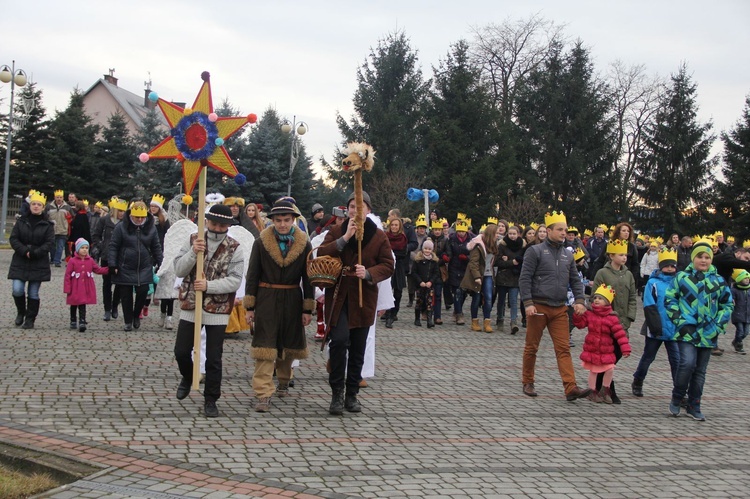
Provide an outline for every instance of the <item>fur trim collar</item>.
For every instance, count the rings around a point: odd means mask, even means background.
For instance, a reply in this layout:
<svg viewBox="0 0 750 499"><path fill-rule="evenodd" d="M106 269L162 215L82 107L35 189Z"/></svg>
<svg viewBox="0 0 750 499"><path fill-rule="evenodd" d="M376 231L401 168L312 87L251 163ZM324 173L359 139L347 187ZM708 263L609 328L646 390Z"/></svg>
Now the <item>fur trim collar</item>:
<svg viewBox="0 0 750 499"><path fill-rule="evenodd" d="M269 226L260 233L260 240L266 250L274 261L276 263L283 268L292 263L304 252L308 239L307 235L300 229L295 229L294 241L287 254L286 258L283 257L277 240L276 240L273 226Z"/></svg>
<svg viewBox="0 0 750 499"><path fill-rule="evenodd" d="M377 225L376 225L369 217L365 218L364 233L363 237L362 246L366 246L379 229ZM352 237L347 244L352 250L357 251L357 242L356 237ZM346 233L347 229L350 220L348 217L342 224L341 234Z"/></svg>
<svg viewBox="0 0 750 499"><path fill-rule="evenodd" d="M420 261L427 260L425 257L424 253L422 251L418 251L415 257L415 261ZM433 252L430 261L438 262L439 261L437 256L433 250Z"/></svg>

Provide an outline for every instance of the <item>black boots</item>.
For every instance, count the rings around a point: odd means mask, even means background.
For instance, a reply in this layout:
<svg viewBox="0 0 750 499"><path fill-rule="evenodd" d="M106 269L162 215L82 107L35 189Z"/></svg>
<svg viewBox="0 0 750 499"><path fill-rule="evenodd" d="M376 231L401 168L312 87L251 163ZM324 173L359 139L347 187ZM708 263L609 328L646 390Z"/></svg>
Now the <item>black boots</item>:
<svg viewBox="0 0 750 499"><path fill-rule="evenodd" d="M613 404L621 404L621 400L617 395L615 389L615 384L613 380L609 388L609 393Z"/></svg>
<svg viewBox="0 0 750 499"><path fill-rule="evenodd" d="M35 320L38 314L40 303L40 299L33 299L29 298L27 301L26 313L24 321L22 327L24 329L33 329Z"/></svg>
<svg viewBox="0 0 750 499"><path fill-rule="evenodd" d="M385 327L388 328L392 328L393 326L393 318L394 314L391 310L387 310L385 314L386 316L385 320L386 322Z"/></svg>
<svg viewBox="0 0 750 499"><path fill-rule="evenodd" d="M632 385L632 392L634 396L639 397L643 397L643 393L642 389L643 385L643 380L641 379L634 378Z"/></svg>
<svg viewBox="0 0 750 499"><path fill-rule="evenodd" d="M358 413L362 411L362 407L360 403L357 398L357 394L353 393L346 393L344 405L346 410L350 412Z"/></svg>
<svg viewBox="0 0 750 499"><path fill-rule="evenodd" d="M329 414L334 415L342 415L344 408L344 391L341 387L337 389L333 389L332 399L329 408Z"/></svg>
<svg viewBox="0 0 750 499"><path fill-rule="evenodd" d="M22 296L13 296L14 300L17 310L17 315L15 321L15 326L21 326L25 320L26 310L26 298L23 294Z"/></svg>
<svg viewBox="0 0 750 499"><path fill-rule="evenodd" d="M427 328L433 328L435 324L434 323L434 316L431 310L428 310L427 315Z"/></svg>
<svg viewBox="0 0 750 499"><path fill-rule="evenodd" d="M420 313L419 309L415 309L415 318L414 325L418 327L421 327L421 311Z"/></svg>

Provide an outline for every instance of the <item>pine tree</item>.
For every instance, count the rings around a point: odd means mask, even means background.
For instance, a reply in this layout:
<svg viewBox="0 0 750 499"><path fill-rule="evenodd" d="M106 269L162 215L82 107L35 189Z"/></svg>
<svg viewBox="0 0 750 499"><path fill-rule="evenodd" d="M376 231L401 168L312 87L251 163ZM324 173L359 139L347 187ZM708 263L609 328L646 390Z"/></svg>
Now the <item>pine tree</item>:
<svg viewBox="0 0 750 499"><path fill-rule="evenodd" d="M688 74L686 65L682 64L677 73L671 76L671 87L666 89L662 98L652 126L646 128L645 141L646 156L640 166L641 195L647 205L655 209L656 217L649 221L656 227L663 228L665 233L677 232L683 234L690 228L689 208L693 208L708 186L710 170L717 160L709 158L711 146L715 138L710 132L712 128L711 122L701 124L697 120L697 105L695 101L697 86Z"/></svg>
<svg viewBox="0 0 750 499"><path fill-rule="evenodd" d="M97 144L97 164L106 170L108 174L97 176L89 187L91 194L104 202L114 195L130 198L135 196L132 179L133 173L134 158L136 158L136 150L130 135L125 118L122 114L116 113L111 115L103 131L101 140Z"/></svg>
<svg viewBox="0 0 750 499"><path fill-rule="evenodd" d="M240 186L231 178L212 168L209 168L207 174L207 188L208 192L220 192L226 196L242 196L244 185ZM247 131L251 127L247 126L231 136L224 142L224 146L238 170L242 172L241 164L246 161ZM221 103L219 107L213 110L220 117L235 117L244 115L239 108L234 107L226 97Z"/></svg>
<svg viewBox="0 0 750 499"><path fill-rule="evenodd" d="M139 196L149 197L156 192L168 198L178 193L182 182L182 170L181 165L178 161L169 159L151 159L145 163L141 163L137 157L140 153L149 151L168 136L168 131L159 118L160 110L156 107L149 110L143 118L139 128L133 139L135 150L135 154L132 160L131 166L133 174L127 191Z"/></svg>
<svg viewBox="0 0 750 499"><path fill-rule="evenodd" d="M724 180L717 185L719 197L716 213L722 218L726 218L726 224L724 228L741 240L747 240L750 236L750 172L750 95L745 99L745 105L741 117L730 132L722 132L721 137L724 147L722 172Z"/></svg>
<svg viewBox="0 0 750 499"><path fill-rule="evenodd" d="M44 149L40 146L47 140L48 134L49 121L45 119L46 111L42 102L42 90L37 88L36 83L32 82L24 86L18 94L14 112L16 116L26 115L27 119L25 125L20 127L14 126L13 132L9 194L26 194L30 187L44 192L49 196L52 190L53 179L47 170L44 160ZM24 99L33 99L34 107L26 114L23 103ZM7 143L3 140L3 147ZM3 158L5 157L3 148Z"/></svg>
<svg viewBox="0 0 750 499"><path fill-rule="evenodd" d="M61 188L68 192L76 192L80 198L86 198L93 197L89 187L97 182L97 178L108 174L106 165L98 165L96 155L96 139L99 129L85 113L83 103L83 94L78 88L71 93L69 104L65 110L57 112L49 127L49 136L42 146L45 152L45 165L54 188Z"/></svg>

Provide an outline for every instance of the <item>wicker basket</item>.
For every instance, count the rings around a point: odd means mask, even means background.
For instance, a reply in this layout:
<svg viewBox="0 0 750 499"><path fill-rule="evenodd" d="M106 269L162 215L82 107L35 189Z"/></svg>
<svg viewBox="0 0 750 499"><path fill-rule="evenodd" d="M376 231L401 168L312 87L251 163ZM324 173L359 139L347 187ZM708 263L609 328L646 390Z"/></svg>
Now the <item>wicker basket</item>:
<svg viewBox="0 0 750 499"><path fill-rule="evenodd" d="M308 254L307 265L307 272L309 280L314 287L326 288L335 286L338 279L340 277L343 265L340 259L329 256L323 256L312 259L312 251Z"/></svg>

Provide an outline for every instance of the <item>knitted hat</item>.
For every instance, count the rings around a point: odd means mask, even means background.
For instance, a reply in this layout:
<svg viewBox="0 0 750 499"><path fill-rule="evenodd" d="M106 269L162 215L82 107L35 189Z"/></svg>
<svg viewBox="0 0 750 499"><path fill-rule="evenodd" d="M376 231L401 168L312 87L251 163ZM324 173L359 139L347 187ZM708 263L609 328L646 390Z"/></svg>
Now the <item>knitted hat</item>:
<svg viewBox="0 0 750 499"><path fill-rule="evenodd" d="M76 254L79 252L80 248L84 246L88 247L90 246L88 241L83 238L80 238L76 240L75 245L75 250Z"/></svg>
<svg viewBox="0 0 750 499"><path fill-rule="evenodd" d="M372 206L369 194L366 191L362 191L362 195L364 203L372 210ZM351 202L351 201L355 199L355 194L356 193L352 192L349 197L347 201L347 208Z"/></svg>
<svg viewBox="0 0 750 499"><path fill-rule="evenodd" d="M712 241L705 239L699 239L693 246L691 252L691 260L693 260L701 253L707 253L713 259Z"/></svg>
<svg viewBox="0 0 750 499"><path fill-rule="evenodd" d="M428 238L423 242L422 247L424 249L434 250L434 244L431 239Z"/></svg>
<svg viewBox="0 0 750 499"><path fill-rule="evenodd" d="M739 284L740 283L746 278L750 278L750 274L747 270L741 269L734 269L734 270L731 276L734 281Z"/></svg>

